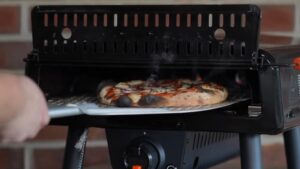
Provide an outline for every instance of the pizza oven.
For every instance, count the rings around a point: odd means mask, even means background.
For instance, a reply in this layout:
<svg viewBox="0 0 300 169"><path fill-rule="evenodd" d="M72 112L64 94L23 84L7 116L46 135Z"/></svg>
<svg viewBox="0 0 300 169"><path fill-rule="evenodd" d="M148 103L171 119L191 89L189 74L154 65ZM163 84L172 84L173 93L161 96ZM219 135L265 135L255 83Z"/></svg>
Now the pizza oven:
<svg viewBox="0 0 300 169"><path fill-rule="evenodd" d="M226 160L241 153L242 169L261 169L260 140L259 134L272 134L285 133L287 151L289 167L299 168L300 164L296 160L300 155L295 150L299 150L296 127L300 124L299 117L300 103L299 66L300 46L296 45L265 49L259 49L258 44L260 17L260 8L254 5L134 5L108 6L36 6L32 12L33 50L26 59L26 75L38 83L48 100L52 125L69 125L69 131L63 168L82 168L86 138L88 127L100 127L106 129L112 168L120 169L199 169L208 167ZM201 107L119 108L99 104L96 97L97 86L101 81L108 80L118 81L157 79L195 78L199 76L206 81L216 82L226 87L229 92L229 98L223 103Z"/></svg>

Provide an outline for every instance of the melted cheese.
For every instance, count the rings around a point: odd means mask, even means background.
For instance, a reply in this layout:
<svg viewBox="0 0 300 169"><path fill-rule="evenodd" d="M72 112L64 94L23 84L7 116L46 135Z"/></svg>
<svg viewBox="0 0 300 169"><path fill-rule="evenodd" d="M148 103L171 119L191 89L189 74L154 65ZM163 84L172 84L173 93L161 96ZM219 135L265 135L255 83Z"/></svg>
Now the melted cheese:
<svg viewBox="0 0 300 169"><path fill-rule="evenodd" d="M136 93L132 93L127 96L134 102L132 103L138 103L141 98L141 95Z"/></svg>
<svg viewBox="0 0 300 169"><path fill-rule="evenodd" d="M130 89L129 85L123 82L118 83L115 87L117 88L124 89Z"/></svg>
<svg viewBox="0 0 300 169"><path fill-rule="evenodd" d="M162 93L171 92L172 90L172 88L168 87L165 88L161 87L154 87L156 88L152 88L151 93L155 94L158 93Z"/></svg>
<svg viewBox="0 0 300 169"><path fill-rule="evenodd" d="M128 84L132 86L139 85L145 83L141 80L132 80L134 81L129 81Z"/></svg>

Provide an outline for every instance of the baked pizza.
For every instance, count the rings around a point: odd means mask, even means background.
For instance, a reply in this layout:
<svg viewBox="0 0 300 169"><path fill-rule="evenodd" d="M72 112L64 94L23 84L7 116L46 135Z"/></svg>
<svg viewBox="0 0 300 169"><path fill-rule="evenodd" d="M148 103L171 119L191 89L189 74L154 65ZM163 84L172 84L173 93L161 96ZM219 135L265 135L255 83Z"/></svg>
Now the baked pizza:
<svg viewBox="0 0 300 169"><path fill-rule="evenodd" d="M205 82L201 80L179 79L175 80L166 80L150 81L135 80L124 82L115 83L111 81L105 81L100 83L98 87L98 97L101 104L110 105L121 107L184 107L201 106L214 104L222 102L228 97L228 93L225 87L212 82Z"/></svg>

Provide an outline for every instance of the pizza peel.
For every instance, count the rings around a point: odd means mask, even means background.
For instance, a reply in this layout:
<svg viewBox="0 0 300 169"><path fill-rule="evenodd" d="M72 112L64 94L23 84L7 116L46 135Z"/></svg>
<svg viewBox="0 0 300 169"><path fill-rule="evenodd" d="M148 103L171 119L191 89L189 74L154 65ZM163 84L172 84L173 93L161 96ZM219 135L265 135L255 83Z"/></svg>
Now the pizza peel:
<svg viewBox="0 0 300 169"><path fill-rule="evenodd" d="M130 107L126 108L120 107L115 107L103 105L97 103L97 98L93 97L80 96L76 97L75 96L70 98L55 98L48 101L49 115L52 118L58 118L74 116L82 115L97 116L126 116L141 115L178 114L201 112L203 112L222 108L243 102L248 101L250 98L243 98L225 101L221 103L210 105L205 106L187 107L169 107L147 108L134 108Z"/></svg>

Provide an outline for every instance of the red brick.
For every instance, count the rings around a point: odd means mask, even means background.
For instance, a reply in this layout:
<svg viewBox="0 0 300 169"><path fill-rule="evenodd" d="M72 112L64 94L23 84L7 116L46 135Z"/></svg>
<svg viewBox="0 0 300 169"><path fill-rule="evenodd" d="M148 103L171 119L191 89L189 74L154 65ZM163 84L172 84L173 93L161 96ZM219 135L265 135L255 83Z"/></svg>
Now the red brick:
<svg viewBox="0 0 300 169"><path fill-rule="evenodd" d="M0 151L0 163L1 169L21 169L25 168L22 166L24 165L23 160L23 150L21 149L17 149L1 148Z"/></svg>
<svg viewBox="0 0 300 169"><path fill-rule="evenodd" d="M270 36L264 35L262 36L260 36L260 43L263 44L281 45L286 45L291 43L293 39L292 37L275 36Z"/></svg>
<svg viewBox="0 0 300 169"><path fill-rule="evenodd" d="M62 168L63 163L64 151L63 149L39 149L34 152L34 164L35 168L40 169L51 169ZM107 148L103 147L94 147L92 148L87 148L85 156L84 166L87 168L89 167L98 166L102 165L107 166L109 165L109 157Z"/></svg>
<svg viewBox="0 0 300 169"><path fill-rule="evenodd" d="M0 60L4 60L4 65L2 65L2 68L14 69L18 69L23 68L25 64L23 60L32 49L32 45L31 42L0 42Z"/></svg>
<svg viewBox="0 0 300 169"><path fill-rule="evenodd" d="M18 33L20 30L20 7L18 6L1 6L0 9L0 33Z"/></svg>
<svg viewBox="0 0 300 169"><path fill-rule="evenodd" d="M41 169L49 169L62 168L64 153L64 149L38 149L40 150L35 150L33 154L33 164L34 168Z"/></svg>
<svg viewBox="0 0 300 169"><path fill-rule="evenodd" d="M294 20L295 16L295 7L292 5L263 5L262 7L261 5L262 15L262 31L293 31L295 22Z"/></svg>
<svg viewBox="0 0 300 169"><path fill-rule="evenodd" d="M37 141L54 140L65 140L67 136L67 134L68 128L65 126L48 126L46 127L40 131L38 135L32 140L30 141Z"/></svg>
<svg viewBox="0 0 300 169"><path fill-rule="evenodd" d="M106 139L105 130L101 128L91 128L90 127L88 136L89 140L93 140Z"/></svg>
<svg viewBox="0 0 300 169"><path fill-rule="evenodd" d="M263 150L263 160L265 165L267 169L285 169L287 168L286 161L284 146L281 144L276 144L272 145L269 145L264 147Z"/></svg>
<svg viewBox="0 0 300 169"><path fill-rule="evenodd" d="M66 126L47 126L39 132L39 134L32 140L30 141L38 141L55 140L65 140L67 137L68 127ZM88 137L89 140L94 140L105 139L105 134L104 129L98 128L89 128Z"/></svg>
<svg viewBox="0 0 300 169"><path fill-rule="evenodd" d="M107 148L88 148L86 151L86 155L85 159L84 166L89 167L100 165L105 165L110 164L109 159L109 153Z"/></svg>

